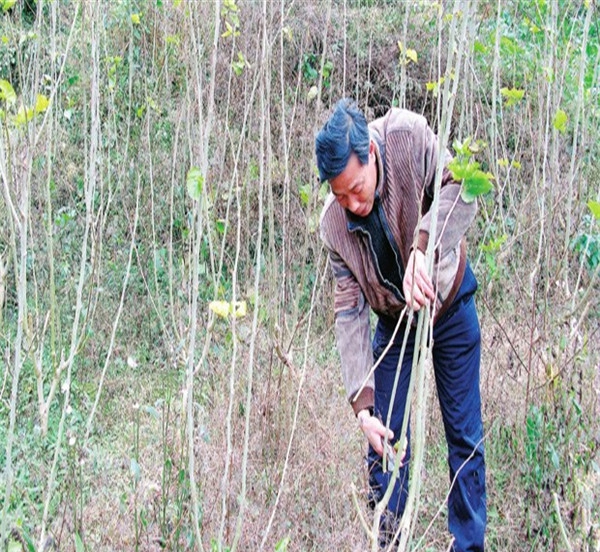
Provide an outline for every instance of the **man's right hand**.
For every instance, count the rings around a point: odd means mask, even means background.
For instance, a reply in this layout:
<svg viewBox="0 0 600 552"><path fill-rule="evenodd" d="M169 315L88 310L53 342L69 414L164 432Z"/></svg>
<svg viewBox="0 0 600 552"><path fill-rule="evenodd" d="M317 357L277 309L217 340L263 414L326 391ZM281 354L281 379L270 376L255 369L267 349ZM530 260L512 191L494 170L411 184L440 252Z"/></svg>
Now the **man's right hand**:
<svg viewBox="0 0 600 552"><path fill-rule="evenodd" d="M360 427L371 445L377 454L383 457L383 440L387 434L388 441L394 438L394 431L388 430L376 416L372 416L367 408L358 412L357 416Z"/></svg>
<svg viewBox="0 0 600 552"><path fill-rule="evenodd" d="M424 253L417 249L413 249L409 257L405 272L403 283L403 290L407 305L415 312L419 311L421 307L425 306L435 301L435 292L432 281L427 271L426 261Z"/></svg>

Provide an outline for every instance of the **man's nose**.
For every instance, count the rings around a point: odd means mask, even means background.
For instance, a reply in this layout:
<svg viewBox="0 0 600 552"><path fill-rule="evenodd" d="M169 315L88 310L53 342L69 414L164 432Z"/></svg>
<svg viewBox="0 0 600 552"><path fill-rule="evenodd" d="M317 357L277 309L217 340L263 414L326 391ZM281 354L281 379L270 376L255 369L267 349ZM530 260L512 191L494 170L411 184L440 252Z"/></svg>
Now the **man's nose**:
<svg viewBox="0 0 600 552"><path fill-rule="evenodd" d="M360 202L354 197L350 196L347 200L347 206L346 208L353 213L356 213L360 206Z"/></svg>

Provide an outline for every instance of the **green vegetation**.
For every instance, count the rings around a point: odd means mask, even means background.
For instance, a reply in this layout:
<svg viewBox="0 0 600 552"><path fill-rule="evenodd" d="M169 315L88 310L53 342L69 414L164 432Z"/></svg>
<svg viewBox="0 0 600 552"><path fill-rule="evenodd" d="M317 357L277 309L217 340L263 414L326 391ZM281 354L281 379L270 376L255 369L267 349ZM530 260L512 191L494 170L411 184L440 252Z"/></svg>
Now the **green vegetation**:
<svg viewBox="0 0 600 552"><path fill-rule="evenodd" d="M478 297L483 343L482 386L488 467L489 551L597 550L600 545L600 380L598 283L600 268L600 25L597 1L519 0L444 2L369 0L281 2L172 0L91 2L73 0L0 0L0 550L178 550L361 551L370 549L352 498L367 520L366 477L361 470L364 445L344 396L333 339L332 284L318 233L318 217L327 190L317 180L312 139L338 97L353 96L372 118L394 105L423 113L437 130L450 115L448 143L466 200L478 200L479 214L469 236L469 254L480 283ZM435 404L425 413L426 435L421 503L412 544L420 550L448 550L443 506L447 479L443 431Z"/></svg>

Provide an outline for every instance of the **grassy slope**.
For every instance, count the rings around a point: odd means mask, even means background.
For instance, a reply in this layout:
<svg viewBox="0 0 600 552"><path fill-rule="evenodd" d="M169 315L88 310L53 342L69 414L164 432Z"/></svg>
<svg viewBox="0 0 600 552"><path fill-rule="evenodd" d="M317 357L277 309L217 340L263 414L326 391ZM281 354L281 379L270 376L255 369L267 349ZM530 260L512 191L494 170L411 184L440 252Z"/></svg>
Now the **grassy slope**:
<svg viewBox="0 0 600 552"><path fill-rule="evenodd" d="M29 339L18 389L14 487L7 507L12 541L38 539L58 435L57 478L49 500L48 537L64 550L76 549L78 536L89 550L134 550L181 550L193 541L188 457L195 456L204 549L224 549L233 542L245 469L246 501L238 550L258 550L274 511L265 549L296 550L366 550L368 545L352 500L353 491L364 509L364 445L344 398L332 334L331 289L315 228L321 201L314 178L312 138L332 103L343 94L354 94L373 116L402 97L397 45L407 16L409 43L418 53L418 63L406 66L405 104L434 120L435 98L425 84L437 81L438 44L444 65L447 25L439 39L436 10L412 6L410 14L377 2L353 2L327 10L318 2L292 7L281 24L278 7L269 4L270 67L261 72L262 7L240 1L240 19L231 7L221 16L241 34L219 38L216 74L211 73L212 12L209 3L179 6L165 2L154 9L117 1L101 13L85 8L76 23L77 36L59 82L60 58L51 51L65 52L74 9L68 2L45 7L37 16L21 1L4 17L7 40L0 68L25 104L57 83L52 126L34 148L24 131L9 123L19 104L9 107L1 163L14 176L2 184L18 199L22 184L31 176L30 255L27 267ZM583 118L575 130L579 68L586 10L569 6L569 18L554 17L549 7L505 1L499 18L486 4L473 11L473 48L455 112L454 138L473 136L489 143L477 160L497 176L495 192L481 202L480 215L469 237L470 255L481 284L479 302L484 346L482 384L487 440L490 550L564 550L561 521L574 551L598 549L598 358L597 267L600 237L584 203L596 197L598 104L585 94ZM98 184L93 196L95 258L90 255L85 283L85 337L77 354L68 408L59 392L50 409L48 435L41 435L33 361L41 357L47 396L55 366L50 350L68 351L93 150L94 120L99 123ZM443 550L448 546L443 505L447 484L443 433L433 390L418 535L434 520L422 549ZM9 270L2 339L5 363L0 418L7 421L18 308L11 242L20 243L3 201L1 250ZM191 296L200 298L194 385L194 441L190 447L185 432L186 375ZM91 432L86 439L86 424L96 397L125 278L138 183L140 187L139 223L130 277ZM214 298L231 301L233 291L248 302L249 314L232 325L218 318L211 326L207 304ZM200 236L194 223L200 211L185 189L187 170L204 162L206 202ZM583 88L596 86L597 27L590 27ZM252 323L261 205L264 213L256 331ZM50 256L44 222L51 215L57 307L51 306ZM525 88L525 100L509 109L498 89ZM204 134L211 81L215 83L214 123L210 137ZM545 37L554 34L561 51L570 42L568 64L554 58ZM570 126L565 135L551 126L558 106L568 111ZM193 244L199 243L199 289L193 287ZM497 74L492 73L495 29L501 27ZM575 134L580 151L573 174L569 158ZM491 113L494 82L498 96L495 135ZM53 342L44 320L49 311L58 333ZM94 86L101 92L97 114L91 106ZM556 79L543 78L550 63L555 64ZM0 424L0 442L5 443L9 423ZM30 165L20 162L18 152L32 153ZM248 404L250 408L246 464L244 457ZM308 91L320 84L321 104ZM587 244L583 261L573 246ZM64 432L59 434L59 419L65 406ZM322 48L327 65L319 79ZM246 400L252 366L252 400ZM50 214L44 184L50 182Z"/></svg>

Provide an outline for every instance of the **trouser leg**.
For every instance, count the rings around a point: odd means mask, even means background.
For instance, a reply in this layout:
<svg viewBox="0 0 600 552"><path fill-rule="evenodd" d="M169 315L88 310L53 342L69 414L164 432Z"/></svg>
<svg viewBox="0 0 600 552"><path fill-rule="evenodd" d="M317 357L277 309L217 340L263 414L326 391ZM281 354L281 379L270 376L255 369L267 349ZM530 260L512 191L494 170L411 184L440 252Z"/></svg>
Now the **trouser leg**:
<svg viewBox="0 0 600 552"><path fill-rule="evenodd" d="M375 372L375 414L379 416L385 425L391 407L391 414L390 429L395 433L392 445L400 439L410 378L412 359L412 352L414 345L414 335L410 335L406 353L402 365L397 389L394 398L392 395L404 331L400 329L394 343L387 352ZM408 491L408 467L410 456L410 443L397 479L394 484L393 491L387 506L388 510L382 524L382 529L395 527L404 510ZM390 471L383 472L382 458L369 446L368 460L369 470L370 502L373 506L382 499L391 481L392 475ZM376 360L380 357L391 338L393 330L380 322L377 326L373 343L374 355Z"/></svg>
<svg viewBox="0 0 600 552"><path fill-rule="evenodd" d="M483 551L486 513L485 469L479 381L480 359L480 330L473 296L469 295L461 300L456 308L440 320L434 329L434 344L433 353L435 376L448 447L448 458L451 486L448 502L448 526L455 539L454 550L458 552Z"/></svg>

